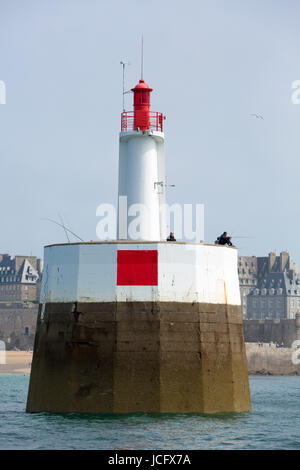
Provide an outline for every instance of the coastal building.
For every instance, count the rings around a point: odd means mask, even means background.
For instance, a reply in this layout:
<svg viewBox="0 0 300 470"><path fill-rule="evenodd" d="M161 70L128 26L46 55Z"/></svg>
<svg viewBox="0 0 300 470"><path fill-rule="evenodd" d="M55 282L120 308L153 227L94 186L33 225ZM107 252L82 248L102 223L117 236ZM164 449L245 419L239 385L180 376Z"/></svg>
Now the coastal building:
<svg viewBox="0 0 300 470"><path fill-rule="evenodd" d="M40 287L42 272L42 260L34 256L17 256L13 257L8 254L0 254L0 301L11 302L33 301L39 299Z"/></svg>
<svg viewBox="0 0 300 470"><path fill-rule="evenodd" d="M256 283L254 275L252 280L255 284L246 295L247 299L246 319L295 319L296 313L300 311L300 276L299 269L287 251L282 251L279 256L272 252L266 257L256 257ZM240 281L240 285L242 289L241 280L243 274L239 272Z"/></svg>
<svg viewBox="0 0 300 470"><path fill-rule="evenodd" d="M238 256L238 270L239 280L241 299L241 303L243 318L247 318L247 297L251 290L256 286L257 282L257 257L253 256Z"/></svg>
<svg viewBox="0 0 300 470"><path fill-rule="evenodd" d="M5 349L10 350L16 348L24 350L25 349L33 349L38 311L38 306L36 303L28 302L0 302L0 341L5 342Z"/></svg>

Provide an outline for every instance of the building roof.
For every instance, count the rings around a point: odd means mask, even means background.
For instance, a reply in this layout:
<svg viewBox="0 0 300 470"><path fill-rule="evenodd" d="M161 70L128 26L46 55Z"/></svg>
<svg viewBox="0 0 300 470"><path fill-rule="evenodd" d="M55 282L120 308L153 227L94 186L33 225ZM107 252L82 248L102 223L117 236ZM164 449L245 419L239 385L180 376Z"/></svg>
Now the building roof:
<svg viewBox="0 0 300 470"><path fill-rule="evenodd" d="M10 282L35 284L41 277L41 273L38 267L36 268L31 264L33 264L32 260L37 260L36 257L29 257L23 256L13 257L7 254L2 254L0 257L0 283L5 283Z"/></svg>
<svg viewBox="0 0 300 470"><path fill-rule="evenodd" d="M289 295L300 295L300 276L293 271L291 272L284 271L286 272L271 272L267 274L259 280L255 288L250 291L249 295L270 295L274 294Z"/></svg>

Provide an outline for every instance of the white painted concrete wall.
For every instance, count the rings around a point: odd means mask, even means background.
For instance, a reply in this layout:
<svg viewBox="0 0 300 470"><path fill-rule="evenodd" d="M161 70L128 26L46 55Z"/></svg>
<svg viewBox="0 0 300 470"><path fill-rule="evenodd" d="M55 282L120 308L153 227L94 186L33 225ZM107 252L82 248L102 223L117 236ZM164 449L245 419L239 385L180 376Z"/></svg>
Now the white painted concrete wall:
<svg viewBox="0 0 300 470"><path fill-rule="evenodd" d="M218 245L178 243L107 242L56 245L45 247L44 260L44 271L42 281L41 302L75 302L147 301L204 302L222 304L240 305L240 294L237 267L237 259L238 253L236 249ZM158 286L117 286L117 250L158 250Z"/></svg>

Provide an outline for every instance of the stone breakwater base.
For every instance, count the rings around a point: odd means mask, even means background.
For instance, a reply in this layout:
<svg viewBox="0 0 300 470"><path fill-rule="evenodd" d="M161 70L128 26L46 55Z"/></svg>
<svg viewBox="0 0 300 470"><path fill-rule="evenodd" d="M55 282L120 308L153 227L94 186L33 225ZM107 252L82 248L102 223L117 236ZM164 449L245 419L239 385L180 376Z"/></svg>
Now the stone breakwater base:
<svg viewBox="0 0 300 470"><path fill-rule="evenodd" d="M269 344L263 344L261 347L254 343L246 343L246 351L248 367L248 371L250 375L300 375L300 364L295 364L293 360L293 355L298 363L300 356L300 350L296 350L291 348L277 348L273 344L270 348Z"/></svg>
<svg viewBox="0 0 300 470"><path fill-rule="evenodd" d="M127 301L117 299L125 294L120 280L125 278L117 267L115 301L58 301L59 288L55 289L54 274L58 285L64 282L64 274L69 268L67 259L57 255L57 264L48 264L48 277L43 280L44 292L39 310L27 406L27 412L43 412L126 413L139 412L162 413L182 413L197 412L206 413L247 411L251 408L241 309L239 304L226 303L226 299L233 298L229 286L223 290L223 303L193 301L161 300L164 296L172 297L167 271L161 263L165 253L175 255L171 245L164 245L162 251L158 245L157 285L136 290L136 286L127 291ZM223 261L237 257L235 250L197 245L203 252L203 270L210 265L209 249L218 251L221 269L216 278L216 270L211 272L209 283L215 278L219 287L224 265ZM180 292L180 278L186 276L185 283L190 281L193 288L193 297L198 292L198 298L209 294L195 289L195 270L182 266L182 272L170 261L167 266L178 289L174 288L174 295L178 296ZM91 279L101 271L93 258L90 268L93 272ZM131 300L138 293L139 297L150 295L154 300ZM129 247L145 251L145 243ZM77 271L77 289L80 290L80 275ZM92 285L85 293L90 295L94 289ZM165 274L165 285L160 279ZM223 287L229 279L224 277ZM239 293L238 279L235 285ZM216 287L212 283L211 292ZM47 255L45 257L47 274Z"/></svg>

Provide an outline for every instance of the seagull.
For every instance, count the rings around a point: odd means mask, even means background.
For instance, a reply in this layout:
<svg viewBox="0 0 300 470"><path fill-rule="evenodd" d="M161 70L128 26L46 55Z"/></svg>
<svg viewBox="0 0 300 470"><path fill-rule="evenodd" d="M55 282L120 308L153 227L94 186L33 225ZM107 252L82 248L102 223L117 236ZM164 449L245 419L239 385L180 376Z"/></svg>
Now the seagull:
<svg viewBox="0 0 300 470"><path fill-rule="evenodd" d="M253 116L259 119L264 119L262 115L254 114L250 114L250 116Z"/></svg>

